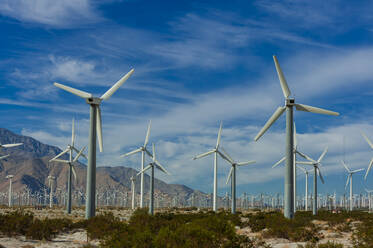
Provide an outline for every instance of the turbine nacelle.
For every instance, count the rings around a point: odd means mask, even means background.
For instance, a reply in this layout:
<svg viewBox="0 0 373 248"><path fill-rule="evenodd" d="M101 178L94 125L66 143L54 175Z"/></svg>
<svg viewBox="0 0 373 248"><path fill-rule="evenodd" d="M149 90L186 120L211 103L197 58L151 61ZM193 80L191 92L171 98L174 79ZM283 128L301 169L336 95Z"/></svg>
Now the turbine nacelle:
<svg viewBox="0 0 373 248"><path fill-rule="evenodd" d="M99 97L89 97L91 98L86 98L86 103L92 105L100 105L103 99Z"/></svg>

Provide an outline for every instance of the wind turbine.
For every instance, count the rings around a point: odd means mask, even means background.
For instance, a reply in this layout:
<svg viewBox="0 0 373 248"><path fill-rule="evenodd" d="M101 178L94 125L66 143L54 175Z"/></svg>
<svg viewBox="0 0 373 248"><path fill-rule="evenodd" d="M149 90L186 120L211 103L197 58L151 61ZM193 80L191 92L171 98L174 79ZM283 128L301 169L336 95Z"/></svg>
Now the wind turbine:
<svg viewBox="0 0 373 248"><path fill-rule="evenodd" d="M221 137L222 125L222 121L220 124L220 128L219 128L216 146L211 150L205 153L200 154L194 157L193 160L199 159L214 153L214 177L213 196L213 211L217 212L217 156L218 154L227 161L229 161L229 160L219 149Z"/></svg>
<svg viewBox="0 0 373 248"><path fill-rule="evenodd" d="M169 175L171 174L156 160L155 147L154 142L152 145L153 152L152 157L152 162L136 175L139 175L145 172L149 169L151 169L150 184L150 193L149 210L149 214L153 215L154 213L154 168L156 168L160 170L166 174Z"/></svg>
<svg viewBox="0 0 373 248"><path fill-rule="evenodd" d="M53 183L56 178L50 175L49 174L48 178L50 190L50 201L49 205L51 209L53 205Z"/></svg>
<svg viewBox="0 0 373 248"><path fill-rule="evenodd" d="M15 176L11 175L9 175L5 177L7 178L5 179L9 179L9 187L8 202L8 206L11 207L12 207L12 202L13 204L12 199L12 178Z"/></svg>
<svg viewBox="0 0 373 248"><path fill-rule="evenodd" d="M67 145L67 148L62 152L49 161L50 162L58 162L65 163L69 165L68 178L67 182L68 186L68 193L67 204L66 209L67 207L67 213L69 214L71 213L72 203L72 175L74 175L74 179L76 180L76 173L75 169L74 164L79 158L81 156L82 156L87 159L87 158L83 153L83 152L85 148L84 146L80 151L75 147L75 131L74 118L72 121L72 133L71 144ZM64 160L58 159L58 158L67 153L69 153L69 160ZM73 158L73 154L74 150L77 154L75 158Z"/></svg>
<svg viewBox="0 0 373 248"><path fill-rule="evenodd" d="M96 169L96 139L98 139L100 153L103 151L103 144L102 131L101 114L100 105L102 101L109 99L114 92L118 90L121 85L129 78L134 71L132 68L129 72L118 81L107 91L100 97L95 97L90 93L85 92L71 87L60 84L55 82L54 85L62 89L80 97L85 99L86 103L90 105L90 119L89 142L88 162L87 175L87 185L86 190L87 194L86 207L86 219L88 219L95 216L95 211Z"/></svg>
<svg viewBox="0 0 373 248"><path fill-rule="evenodd" d="M318 174L322 183L324 184L324 180L321 173L320 169L321 161L327 152L328 148L327 146L317 161L314 160L308 156L304 154L299 151L296 152L304 158L308 160L308 162L306 161L302 161L296 162L299 164L312 165L314 168L314 190L313 195L314 193L313 202L313 215L316 215L317 213L317 174Z"/></svg>
<svg viewBox="0 0 373 248"><path fill-rule="evenodd" d="M365 174L364 179L366 180L368 174L373 164L373 157L370 162L367 170ZM363 132L362 135L372 149L373 149L373 144Z"/></svg>
<svg viewBox="0 0 373 248"><path fill-rule="evenodd" d="M294 98L290 98L291 93L287 84L286 80L278 62L276 56L273 56L274 61L277 72L285 100L285 106L279 107L277 109L259 132L254 139L256 142L270 127L283 113L286 109L286 140L285 155L286 159L285 180L285 197L284 216L287 218L294 218L294 192L293 194L294 186L294 179L293 175L294 171L294 164L293 135L293 107L295 106L296 110L321 114L334 115L339 115L339 113L310 106L296 103Z"/></svg>
<svg viewBox="0 0 373 248"><path fill-rule="evenodd" d="M302 167L297 165L297 167L301 169L305 174L306 176L306 180L305 185L306 183L305 192L305 211L308 211L308 180L309 172L313 172L311 171L309 171Z"/></svg>
<svg viewBox="0 0 373 248"><path fill-rule="evenodd" d="M353 184L352 177L354 173L359 172L364 170L363 168L351 171L348 166L347 166L343 160L341 160L343 166L344 166L348 173L348 175L345 187L346 189L349 183L350 185L350 211L354 210L353 209Z"/></svg>
<svg viewBox="0 0 373 248"><path fill-rule="evenodd" d="M149 140L151 125L151 119L149 122L147 131L145 139L144 145L140 147L139 148L125 154L121 155L121 157L124 157L141 152L141 172L144 168L145 158L145 153L147 153L151 158L151 153L146 149ZM140 208L143 208L144 192L144 174L141 174L140 179Z"/></svg>
<svg viewBox="0 0 373 248"><path fill-rule="evenodd" d="M231 181L231 195L232 193L231 200L231 213L234 214L236 213L236 167L239 166L243 166L255 163L257 161L250 160L252 161L240 162L235 162L229 154L222 148L222 151L224 154L228 159L228 163L232 164L231 165L231 168L226 181L226 183L227 185L230 179Z"/></svg>

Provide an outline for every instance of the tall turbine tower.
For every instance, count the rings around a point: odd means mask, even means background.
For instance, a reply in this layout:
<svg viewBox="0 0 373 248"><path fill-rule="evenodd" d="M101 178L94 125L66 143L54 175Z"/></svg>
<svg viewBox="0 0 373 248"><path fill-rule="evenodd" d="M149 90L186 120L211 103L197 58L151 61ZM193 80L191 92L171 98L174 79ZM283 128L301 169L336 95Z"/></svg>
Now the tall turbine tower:
<svg viewBox="0 0 373 248"><path fill-rule="evenodd" d="M313 200L313 215L315 215L317 214L318 204L318 200L317 202L318 197L317 192L317 175L319 175L321 181L324 185L324 180L320 170L321 161L327 152L328 148L327 146L317 161L314 160L308 156L303 153L299 151L296 152L303 157L309 161L302 161L296 162L299 164L310 165L314 167L314 190L313 195L314 193Z"/></svg>
<svg viewBox="0 0 373 248"><path fill-rule="evenodd" d="M85 148L84 146L80 151L75 147L75 135L74 118L72 121L72 133L71 144L69 144L65 150L59 154L49 161L50 162L58 162L65 163L69 165L68 178L67 177L68 191L67 204L66 209L68 214L72 213L71 212L72 204L72 175L74 175L75 182L76 180L76 173L75 169L74 164L79 158L81 156L82 156L87 159L87 158L83 153L83 152ZM69 152L69 160L62 160L58 158L65 154ZM73 158L73 154L74 150L77 154L75 158Z"/></svg>
<svg viewBox="0 0 373 248"><path fill-rule="evenodd" d="M221 121L220 126L218 133L217 142L215 148L205 153L197 155L192 159L195 160L201 158L202 158L213 153L214 153L214 176L213 197L213 201L212 208L213 206L213 211L217 212L217 156L218 154L227 161L229 161L229 160L219 149L221 137L222 126L222 122Z"/></svg>
<svg viewBox="0 0 373 248"><path fill-rule="evenodd" d="M149 123L145 139L144 145L140 147L139 148L125 154L121 155L121 157L124 157L141 152L141 172L144 168L145 160L145 153L149 155L151 158L151 153L146 149L149 140L151 125L151 121L150 119ZM140 177L140 208L143 208L144 192L144 174L142 173Z"/></svg>
<svg viewBox="0 0 373 248"><path fill-rule="evenodd" d="M231 168L226 181L226 183L227 185L230 179L231 181L231 213L234 214L236 213L236 167L239 166L243 166L256 163L253 160L244 162L235 162L229 154L222 148L222 150L224 154L228 159L228 163L232 164L231 165Z"/></svg>
<svg viewBox="0 0 373 248"><path fill-rule="evenodd" d="M124 76L118 81L107 91L100 97L95 97L90 93L75 89L58 83L54 83L55 86L78 96L85 99L86 103L90 105L90 119L89 142L88 162L87 175L87 182L86 193L87 197L86 204L86 219L88 219L95 216L96 175L96 139L98 139L100 153L103 151L103 140L102 135L101 114L100 105L102 101L109 99L114 92L129 78L134 71L134 68Z"/></svg>
<svg viewBox="0 0 373 248"><path fill-rule="evenodd" d="M8 206L11 207L12 207L13 202L12 199L12 178L15 176L11 175L6 176L6 179L9 179L9 186L8 201Z"/></svg>
<svg viewBox="0 0 373 248"><path fill-rule="evenodd" d="M295 99L290 97L291 93L277 59L276 56L273 56L274 61L277 72L285 100L285 106L281 107L278 107L274 114L270 118L256 136L254 140L257 141L270 127L283 113L286 109L286 136L285 159L286 163L285 176L284 215L287 218L294 218L294 208L293 210L294 202L294 175L293 177L294 169L294 161L293 126L293 107L295 106L296 110L315 113L331 115L340 115L336 112L322 109L306 105L300 104L295 103Z"/></svg>
<svg viewBox="0 0 373 248"><path fill-rule="evenodd" d="M349 210L352 211L353 209L353 184L352 177L354 173L359 172L365 170L361 168L362 169L352 170L354 171L350 170L343 160L342 159L342 164L345 168L348 174L348 175L345 188L347 188L348 184L350 184L350 203Z"/></svg>
<svg viewBox="0 0 373 248"><path fill-rule="evenodd" d="M153 215L154 213L154 169L155 167L163 172L168 175L170 175L170 173L156 160L155 147L154 142L152 145L153 152L152 157L152 162L146 167L136 175L139 175L145 172L149 169L151 169L150 184L150 191L149 198L150 196L149 207L149 214Z"/></svg>

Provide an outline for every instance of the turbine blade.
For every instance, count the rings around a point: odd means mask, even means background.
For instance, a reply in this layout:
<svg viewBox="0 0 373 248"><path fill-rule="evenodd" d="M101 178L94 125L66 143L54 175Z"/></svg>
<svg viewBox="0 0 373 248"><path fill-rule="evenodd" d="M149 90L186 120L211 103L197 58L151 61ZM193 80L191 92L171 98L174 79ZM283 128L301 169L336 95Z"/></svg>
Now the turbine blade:
<svg viewBox="0 0 373 248"><path fill-rule="evenodd" d="M170 175L172 175L157 161L154 162L157 168L165 173L165 174Z"/></svg>
<svg viewBox="0 0 373 248"><path fill-rule="evenodd" d="M220 148L225 156L228 160L227 161L232 164L236 163L234 161L231 157L225 150L223 147L220 147Z"/></svg>
<svg viewBox="0 0 373 248"><path fill-rule="evenodd" d="M313 162L305 161L296 161L296 164L310 165L311 165L315 164Z"/></svg>
<svg viewBox="0 0 373 248"><path fill-rule="evenodd" d="M69 92L80 97L85 98L83 99L90 98L92 97L92 94L76 89L68 86L66 86L62 84L56 83L55 81L54 85L59 88Z"/></svg>
<svg viewBox="0 0 373 248"><path fill-rule="evenodd" d="M16 143L14 144L7 144L1 145L1 147L8 148L19 146L24 144L22 143Z"/></svg>
<svg viewBox="0 0 373 248"><path fill-rule="evenodd" d="M324 185L325 182L322 175L319 167L317 167L317 169L320 179Z"/></svg>
<svg viewBox="0 0 373 248"><path fill-rule="evenodd" d="M74 147L71 148L78 154L80 151ZM84 153L82 153L81 156L88 160L88 159ZM85 147L86 147L86 146L85 145Z"/></svg>
<svg viewBox="0 0 373 248"><path fill-rule="evenodd" d="M367 170L365 174L364 179L366 180L368 174L373 164L373 157L370 162Z"/></svg>
<svg viewBox="0 0 373 248"><path fill-rule="evenodd" d="M150 168L151 168L152 165L150 164L147 166L146 166L143 170L138 173L137 172L137 176L143 173Z"/></svg>
<svg viewBox="0 0 373 248"><path fill-rule="evenodd" d="M113 93L118 90L119 87L131 76L134 71L134 69L131 69L128 73L119 80L107 91L100 97L102 100L106 100L110 98Z"/></svg>
<svg viewBox="0 0 373 248"><path fill-rule="evenodd" d="M227 185L231 177L233 169L233 166L232 166L227 177L226 183Z"/></svg>
<svg viewBox="0 0 373 248"><path fill-rule="evenodd" d="M285 111L286 107L278 107L274 113L262 128L255 138L254 139L256 142L270 127L281 115L284 111Z"/></svg>
<svg viewBox="0 0 373 248"><path fill-rule="evenodd" d="M364 133L361 133L364 138L372 149L373 149L373 144L369 139Z"/></svg>
<svg viewBox="0 0 373 248"><path fill-rule="evenodd" d="M103 143L102 130L102 126L101 113L100 106L97 106L96 125L97 131L97 135L99 146L100 153L101 152L103 152Z"/></svg>
<svg viewBox="0 0 373 248"><path fill-rule="evenodd" d="M305 154L297 150L296 149L296 153L297 153L304 158L314 163L316 163L318 162L314 160Z"/></svg>
<svg viewBox="0 0 373 248"><path fill-rule="evenodd" d="M286 157L284 157L281 159L272 166L272 168L275 168L276 167L284 161L285 161Z"/></svg>
<svg viewBox="0 0 373 248"><path fill-rule="evenodd" d="M346 185L345 184L345 189L346 189L349 183L349 180L351 176L351 174L349 174L347 178Z"/></svg>
<svg viewBox="0 0 373 248"><path fill-rule="evenodd" d="M50 162L55 160L63 155L68 152L69 152L70 149L67 149L63 151L59 154L50 160L49 159Z"/></svg>
<svg viewBox="0 0 373 248"><path fill-rule="evenodd" d="M222 122L220 122L220 128L219 128L217 141L216 148L218 148L220 144L221 136L222 126Z"/></svg>
<svg viewBox="0 0 373 248"><path fill-rule="evenodd" d="M314 113L330 115L338 116L339 114L340 113L336 112L319 108L306 105L302 104L293 104L295 105L297 110L300 111L310 112Z"/></svg>
<svg viewBox="0 0 373 248"><path fill-rule="evenodd" d="M153 162L156 161L156 156L155 149L155 145L156 144L152 143L152 150L153 154L152 159L153 157Z"/></svg>
<svg viewBox="0 0 373 248"><path fill-rule="evenodd" d="M153 158L153 156L148 150L145 146L144 149L147 155L151 158Z"/></svg>
<svg viewBox="0 0 373 248"><path fill-rule="evenodd" d="M147 131L145 140L144 145L144 147L146 147L148 143L150 134L151 124L151 119L149 122Z"/></svg>
<svg viewBox="0 0 373 248"><path fill-rule="evenodd" d="M74 178L75 183L76 182L77 176L75 169L73 165L70 166L72 166L72 170Z"/></svg>
<svg viewBox="0 0 373 248"><path fill-rule="evenodd" d="M75 127L74 122L75 122L73 117L72 122L72 134L71 145L74 146L75 136Z"/></svg>
<svg viewBox="0 0 373 248"><path fill-rule="evenodd" d="M343 160L341 160L342 164L348 172L349 174L351 171L348 167Z"/></svg>
<svg viewBox="0 0 373 248"><path fill-rule="evenodd" d="M289 97L291 93L287 84L286 80L279 64L276 56L273 56L274 61L276 69L280 82L284 97L287 98Z"/></svg>
<svg viewBox="0 0 373 248"><path fill-rule="evenodd" d="M359 172L364 170L366 170L362 168L360 169L358 169L351 172L353 173Z"/></svg>
<svg viewBox="0 0 373 248"><path fill-rule="evenodd" d="M327 152L328 151L328 147L327 146L317 161L319 164Z"/></svg>
<svg viewBox="0 0 373 248"><path fill-rule="evenodd" d="M84 146L78 153L76 157L74 158L73 162L76 162L83 153L84 149L85 151L86 146Z"/></svg>
<svg viewBox="0 0 373 248"><path fill-rule="evenodd" d="M137 149L136 149L132 151L122 155L120 155L120 157L124 157L129 156L133 154L135 154L142 151L142 150L143 149L139 148Z"/></svg>
<svg viewBox="0 0 373 248"><path fill-rule="evenodd" d="M65 163L69 163L69 161L67 160L56 159L48 161L51 162L56 162Z"/></svg>
<svg viewBox="0 0 373 248"><path fill-rule="evenodd" d="M256 163L256 161L250 160L252 161L248 161L237 163L237 166L244 166Z"/></svg>
<svg viewBox="0 0 373 248"><path fill-rule="evenodd" d="M195 156L193 159L194 160L204 157L210 154L215 152L215 148L214 150L209 151L205 153Z"/></svg>
<svg viewBox="0 0 373 248"><path fill-rule="evenodd" d="M10 156L9 154L7 155L1 156L0 159L1 160L6 158Z"/></svg>

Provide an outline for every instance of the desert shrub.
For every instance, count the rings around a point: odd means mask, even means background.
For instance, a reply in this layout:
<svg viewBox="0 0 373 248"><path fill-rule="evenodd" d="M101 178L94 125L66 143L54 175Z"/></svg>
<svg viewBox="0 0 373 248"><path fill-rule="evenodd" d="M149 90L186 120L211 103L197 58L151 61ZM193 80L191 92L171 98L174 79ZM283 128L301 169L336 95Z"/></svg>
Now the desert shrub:
<svg viewBox="0 0 373 248"><path fill-rule="evenodd" d="M297 248L343 248L343 244L341 244L333 242L328 241L327 243L322 244L308 243L304 246L302 245L298 245Z"/></svg>
<svg viewBox="0 0 373 248"><path fill-rule="evenodd" d="M120 227L123 223L116 217L111 213L105 213L96 216L86 221L84 225L86 226L87 234L90 239L102 239L106 237L107 236L111 235L112 231Z"/></svg>
<svg viewBox="0 0 373 248"><path fill-rule="evenodd" d="M6 214L1 214L0 217L0 232L8 236L19 235L25 235L27 232L28 228L32 225L34 217L33 214L24 212L19 210Z"/></svg>

